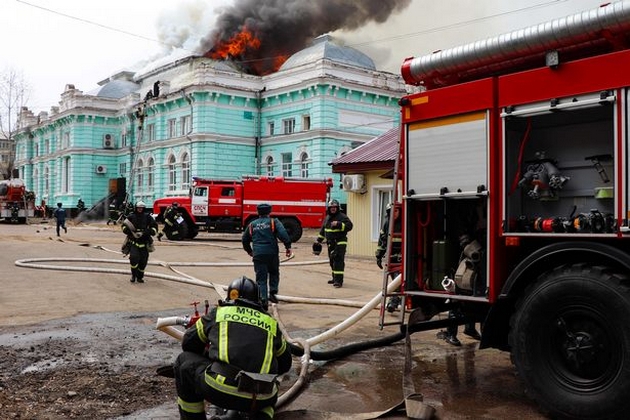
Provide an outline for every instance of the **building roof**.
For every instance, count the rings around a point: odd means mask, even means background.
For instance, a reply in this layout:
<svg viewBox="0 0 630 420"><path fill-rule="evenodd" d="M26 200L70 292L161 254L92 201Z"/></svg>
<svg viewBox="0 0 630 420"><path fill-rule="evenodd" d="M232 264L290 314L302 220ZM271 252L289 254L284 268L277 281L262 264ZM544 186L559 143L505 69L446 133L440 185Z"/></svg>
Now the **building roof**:
<svg viewBox="0 0 630 420"><path fill-rule="evenodd" d="M301 66L307 64L311 64L319 61L325 59L335 62L363 68L370 70L376 70L376 66L371 58L363 53L351 47L340 46L332 42L332 37L329 35L323 35L318 37L313 41L313 45L302 50L294 54L286 60L280 68L280 71Z"/></svg>
<svg viewBox="0 0 630 420"><path fill-rule="evenodd" d="M328 164L332 166L334 173L359 172L381 169L392 169L398 153L398 142L400 135L400 127L395 127L373 139L333 160Z"/></svg>

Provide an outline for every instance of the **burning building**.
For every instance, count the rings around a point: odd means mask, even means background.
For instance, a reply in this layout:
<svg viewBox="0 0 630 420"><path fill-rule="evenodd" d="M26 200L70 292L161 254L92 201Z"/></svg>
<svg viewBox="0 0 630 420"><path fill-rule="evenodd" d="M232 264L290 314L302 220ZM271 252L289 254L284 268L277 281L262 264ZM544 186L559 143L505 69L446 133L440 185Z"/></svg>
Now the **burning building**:
<svg viewBox="0 0 630 420"><path fill-rule="evenodd" d="M236 43L216 43L202 55L186 55L149 66L137 72L121 72L101 81L97 90L85 93L71 85L66 86L58 106L36 116L25 108L20 117L20 128L16 136L16 165L22 178L30 181L28 187L36 193L37 201L62 202L65 207L74 208L79 197L90 207L111 197L112 187L123 185L130 201L142 200L150 204L159 196L187 194L192 176L235 180L245 174L311 178L333 177L327 162L399 124L398 99L407 91L401 76L377 70L371 58L355 49L337 44L329 35L320 36L309 46L293 54L285 55L271 51L262 61L249 50L257 48L255 39L242 30ZM345 203L345 193L337 181L332 196Z"/></svg>

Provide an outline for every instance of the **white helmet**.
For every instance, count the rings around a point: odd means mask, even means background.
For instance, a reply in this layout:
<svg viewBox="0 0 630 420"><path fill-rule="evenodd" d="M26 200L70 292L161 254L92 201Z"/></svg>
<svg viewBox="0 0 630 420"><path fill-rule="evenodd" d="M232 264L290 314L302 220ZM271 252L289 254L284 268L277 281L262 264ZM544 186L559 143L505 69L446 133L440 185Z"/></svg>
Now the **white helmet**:
<svg viewBox="0 0 630 420"><path fill-rule="evenodd" d="M146 204L142 201L138 201L135 206L137 208L146 208Z"/></svg>

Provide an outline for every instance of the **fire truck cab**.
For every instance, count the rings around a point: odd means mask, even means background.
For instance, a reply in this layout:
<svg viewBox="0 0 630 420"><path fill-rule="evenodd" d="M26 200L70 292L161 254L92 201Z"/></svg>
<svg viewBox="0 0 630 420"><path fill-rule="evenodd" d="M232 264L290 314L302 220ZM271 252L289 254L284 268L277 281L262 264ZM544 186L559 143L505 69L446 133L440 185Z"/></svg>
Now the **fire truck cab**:
<svg viewBox="0 0 630 420"><path fill-rule="evenodd" d="M178 201L181 222L187 224L184 237L194 238L200 228L210 232L240 232L257 216L257 206L262 203L272 204L272 216L277 218L282 222L293 242L297 242L302 237L303 228L319 228L323 222L326 210L326 204L332 185L332 179L311 179L257 176L243 176L242 180L217 180L194 177L189 197L171 197L161 198L155 201L153 212L159 215L158 219L162 219L166 208L174 202Z"/></svg>
<svg viewBox="0 0 630 420"><path fill-rule="evenodd" d="M401 71L408 83L425 86L427 90L401 98L402 124L398 169L403 211L403 296L411 330L428 330L435 314L454 309L459 315L456 324L474 321L483 323L481 348L491 347L511 352L512 360L531 394L554 417L579 419L624 417L630 407L630 282L630 216L629 173L630 46L626 35L630 26L630 2L624 1L533 28L475 44L474 58L472 45L417 58L405 59ZM528 53L518 50L527 36ZM587 32L596 21L598 30Z"/></svg>

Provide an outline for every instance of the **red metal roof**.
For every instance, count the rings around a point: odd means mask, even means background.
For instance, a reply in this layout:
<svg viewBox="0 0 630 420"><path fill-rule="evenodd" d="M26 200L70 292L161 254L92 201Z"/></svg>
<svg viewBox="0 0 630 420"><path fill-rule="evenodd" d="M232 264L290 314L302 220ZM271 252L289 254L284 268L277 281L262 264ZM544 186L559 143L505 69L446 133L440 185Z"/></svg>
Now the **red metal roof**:
<svg viewBox="0 0 630 420"><path fill-rule="evenodd" d="M332 166L334 173L359 172L380 169L388 169L393 167L398 151L398 143L400 135L400 127L396 127L392 129L333 160L328 164Z"/></svg>

